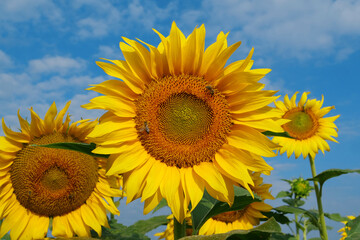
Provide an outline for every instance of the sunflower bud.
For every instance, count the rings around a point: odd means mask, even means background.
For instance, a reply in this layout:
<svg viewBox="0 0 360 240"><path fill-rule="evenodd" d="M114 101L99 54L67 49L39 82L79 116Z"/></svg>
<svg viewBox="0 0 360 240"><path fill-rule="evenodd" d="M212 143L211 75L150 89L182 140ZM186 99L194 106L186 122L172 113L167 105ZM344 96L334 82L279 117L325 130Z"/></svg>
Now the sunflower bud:
<svg viewBox="0 0 360 240"><path fill-rule="evenodd" d="M291 192L293 192L294 193L296 198L307 198L313 188L310 186L309 181L305 180L301 177L299 178L291 180L293 181L290 183L291 187Z"/></svg>

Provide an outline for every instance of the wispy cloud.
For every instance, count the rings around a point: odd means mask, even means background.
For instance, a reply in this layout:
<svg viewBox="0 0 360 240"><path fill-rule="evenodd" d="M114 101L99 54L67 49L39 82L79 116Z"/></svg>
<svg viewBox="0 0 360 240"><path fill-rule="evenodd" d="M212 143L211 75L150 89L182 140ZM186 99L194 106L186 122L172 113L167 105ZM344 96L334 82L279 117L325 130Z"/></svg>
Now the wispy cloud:
<svg viewBox="0 0 360 240"><path fill-rule="evenodd" d="M7 67L11 67L13 63L13 62L10 56L9 56L4 52L1 50L0 51L0 69L7 68Z"/></svg>
<svg viewBox="0 0 360 240"><path fill-rule="evenodd" d="M80 17L76 22L77 31L75 31L77 38L84 39L102 37L122 31L129 31L135 28L142 28L146 31L150 31L157 21L166 19L172 16L171 13L176 10L174 4L170 2L166 5L159 7L156 2L150 1L122 1L117 3L105 0L100 5L98 1L89 0L91 1L77 0L72 2L72 7L78 12Z"/></svg>
<svg viewBox="0 0 360 240"><path fill-rule="evenodd" d="M98 53L95 54L95 57L98 58L116 59L124 59L121 51L119 47L120 46L114 46L116 45L110 46L100 45L99 48Z"/></svg>
<svg viewBox="0 0 360 240"><path fill-rule="evenodd" d="M96 37L100 37L108 34L109 28L109 26L107 22L103 20L94 19L92 18L86 18L78 21L77 24L79 30L77 33L79 37L83 38Z"/></svg>
<svg viewBox="0 0 360 240"><path fill-rule="evenodd" d="M81 59L74 59L69 57L57 56L45 56L44 58L31 60L29 63L29 70L34 73L57 73L63 75L69 72L70 71L79 70L77 71L84 69L86 65L85 61Z"/></svg>
<svg viewBox="0 0 360 240"><path fill-rule="evenodd" d="M280 1L274 0L248 1L226 0L221 1L211 0L204 0L202 4L204 10L202 18L216 31L221 28L227 31L231 30L233 38L240 39L249 40L259 48L269 49L277 52L283 56L300 58L304 59L312 57L318 53L338 56L339 59L343 59L352 52L351 48L360 49L357 43L360 37L360 2L348 0L340 1L332 1L328 0L320 1Z"/></svg>
<svg viewBox="0 0 360 240"><path fill-rule="evenodd" d="M22 22L32 20L38 20L42 18L45 18L51 21L58 21L62 18L62 14L60 8L55 5L52 0L0 0L0 20L8 21L13 22Z"/></svg>

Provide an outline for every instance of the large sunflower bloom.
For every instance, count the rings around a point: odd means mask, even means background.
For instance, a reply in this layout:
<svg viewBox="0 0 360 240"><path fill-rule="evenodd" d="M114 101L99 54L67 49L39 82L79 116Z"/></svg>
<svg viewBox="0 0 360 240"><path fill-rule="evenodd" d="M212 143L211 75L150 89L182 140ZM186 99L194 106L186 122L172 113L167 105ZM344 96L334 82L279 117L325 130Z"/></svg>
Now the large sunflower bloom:
<svg viewBox="0 0 360 240"><path fill-rule="evenodd" d="M186 38L173 22L169 37L165 37L155 30L162 40L159 46L155 47L145 43L149 50L136 41L125 38L120 44L125 60L108 60L112 63L96 62L106 73L121 80L109 80L94 86L90 89L106 95L94 98L83 107L90 109L103 109L108 111L100 118L100 123L89 136L90 140L98 145L94 153L111 154L108 174L121 173L124 177L124 188L127 194L127 203L140 197L145 201L144 214L149 213L164 197L178 221L183 222L190 201L194 208L202 197L205 188L213 198L232 204L234 196L233 184L239 184L251 191L249 186L254 184L247 170L268 173L273 169L261 158L276 156L272 150L278 146L260 132L266 131L283 132L280 124L284 122L278 110L267 106L275 100L274 91L262 91L264 85L257 82L271 70L267 69L251 70L253 49L246 59L235 62L225 67L226 61L240 44L240 42L227 46L227 35L222 32L217 36L217 41L204 51L205 37L205 26L198 27Z"/></svg>
<svg viewBox="0 0 360 240"><path fill-rule="evenodd" d="M274 199L274 198L269 191L271 184L263 184L263 179L260 175L260 173L252 173L252 178L254 182L254 186L251 187L252 191L258 195L262 200L261 202L255 202L250 204L241 210L222 213L213 217L206 221L199 231L199 235L207 235L218 234L227 232L238 229L245 230L251 229L260 223L260 218L267 218L261 213L270 211L273 208L268 204L264 203L264 199Z"/></svg>
<svg viewBox="0 0 360 240"><path fill-rule="evenodd" d="M305 159L309 154L313 159L320 149L324 154L324 150L330 151L330 148L326 140L337 142L333 137L337 137L338 135L336 126L334 122L340 115L325 118L323 117L331 111L335 107L326 107L322 108L324 97L321 101L314 99L307 99L308 93L304 92L301 97L300 101L296 104L296 93L289 99L288 94L284 98L284 102L280 101L276 101L275 104L278 109L282 111L284 119L289 119L292 121L283 125L283 129L293 138L274 137L273 141L281 145L280 154L282 154L286 151L289 158L294 152L297 159L302 154Z"/></svg>
<svg viewBox="0 0 360 240"><path fill-rule="evenodd" d="M11 239L43 239L48 232L49 220L52 219L52 235L56 237L71 237L75 234L79 236L90 236L90 228L94 229L101 236L101 226L108 226L106 214L107 210L114 214L119 213L110 197L121 196L121 190L111 188L109 184L119 182L112 177L105 177L106 159L98 159L85 154L69 150L56 149L32 146L60 142L80 142L89 143L86 139L88 133L92 131L97 122L93 121L83 120L70 124L69 114L63 123L63 118L70 104L70 102L58 113L54 102L42 120L31 108L31 120L30 124L17 113L22 131L16 132L11 130L5 125L4 119L2 124L5 137L0 137L0 217L3 221L0 228L0 237L10 231Z"/></svg>
<svg viewBox="0 0 360 240"><path fill-rule="evenodd" d="M344 240L348 237L347 232L346 230L350 231L349 230L352 228L345 226L337 231L340 233L341 233L341 237L340 240ZM357 217L352 216L348 216L346 217L350 220L353 220ZM349 222L347 221L342 221L342 223L346 225Z"/></svg>

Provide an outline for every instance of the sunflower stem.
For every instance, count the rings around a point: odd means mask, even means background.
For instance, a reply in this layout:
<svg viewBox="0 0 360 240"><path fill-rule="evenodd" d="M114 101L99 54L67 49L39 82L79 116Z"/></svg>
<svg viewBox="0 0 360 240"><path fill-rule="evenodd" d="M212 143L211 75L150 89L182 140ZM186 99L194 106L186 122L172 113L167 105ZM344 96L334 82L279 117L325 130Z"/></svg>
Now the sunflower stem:
<svg viewBox="0 0 360 240"><path fill-rule="evenodd" d="M299 225L298 220L298 215L299 214L295 213L295 219L296 233L296 239L299 240L300 240L300 237L298 223Z"/></svg>
<svg viewBox="0 0 360 240"><path fill-rule="evenodd" d="M307 224L308 220L304 220L304 225L303 236L303 240L307 240Z"/></svg>
<svg viewBox="0 0 360 240"><path fill-rule="evenodd" d="M174 218L174 240L176 240L186 236L186 224L184 219L183 223L179 223L175 217Z"/></svg>
<svg viewBox="0 0 360 240"><path fill-rule="evenodd" d="M321 194L319 188L319 184L317 180L313 180L314 184L314 187L316 195L317 201L318 209L320 220L320 229L319 229L321 237L324 240L328 240L328 236L326 226L325 220L322 203L321 198ZM316 173L315 163L313 158L309 154L309 158L312 174L313 177L314 179L317 174Z"/></svg>

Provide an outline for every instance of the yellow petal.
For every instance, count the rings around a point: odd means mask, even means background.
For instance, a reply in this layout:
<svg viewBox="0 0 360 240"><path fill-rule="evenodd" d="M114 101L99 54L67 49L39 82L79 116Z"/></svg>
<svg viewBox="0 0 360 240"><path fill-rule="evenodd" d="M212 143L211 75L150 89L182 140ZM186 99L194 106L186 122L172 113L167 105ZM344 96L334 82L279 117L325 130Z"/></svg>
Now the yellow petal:
<svg viewBox="0 0 360 240"><path fill-rule="evenodd" d="M253 129L244 126L243 130L239 128L231 132L232 134L228 136L227 140L228 140L229 145L236 147L240 149L246 150L259 155L267 157L273 157L277 155L270 149L278 146L273 143L267 137Z"/></svg>
<svg viewBox="0 0 360 240"><path fill-rule="evenodd" d="M123 100L119 98L110 96L100 96L92 99L89 101L93 104L89 104L81 105L85 108L90 109L102 109L110 111L120 117L134 117L135 115L135 106L132 102Z"/></svg>
<svg viewBox="0 0 360 240"><path fill-rule="evenodd" d="M128 65L131 68L133 76L136 77L138 82L143 81L147 83L151 82L151 77L149 71L148 73L148 69L147 62L149 62L149 53L145 48L145 50L148 54L144 57L148 57L144 63L143 57L141 53L134 50L133 46L130 46L122 42L120 42L120 48ZM122 38L129 43L130 40L126 38ZM141 44L137 45L142 47ZM136 43L134 40L133 43L135 42Z"/></svg>
<svg viewBox="0 0 360 240"><path fill-rule="evenodd" d="M45 132L44 125L44 121L34 112L32 108L30 108L31 116L31 123L30 127L31 135L36 137L40 137Z"/></svg>
<svg viewBox="0 0 360 240"><path fill-rule="evenodd" d="M128 141L133 141L137 140L138 136L138 134L135 128L129 128L125 129L122 129L114 131L104 136L94 138L89 136L89 139L94 141L95 142L100 142L102 146L108 145L112 145L123 142Z"/></svg>
<svg viewBox="0 0 360 240"><path fill-rule="evenodd" d="M120 80L107 80L99 84L94 85L86 90L92 90L100 93L105 95L109 95L125 99L126 100L132 100L137 98L137 94L134 93L126 84L126 83Z"/></svg>
<svg viewBox="0 0 360 240"><path fill-rule="evenodd" d="M209 67L209 69L204 76L207 81L211 82L217 78L223 71L225 65L227 61L237 48L240 46L241 42L238 42L234 44L227 48L217 56L216 61L213 62Z"/></svg>
<svg viewBox="0 0 360 240"><path fill-rule="evenodd" d="M111 61L118 64L115 65L110 63L102 62L96 62L96 64L104 70L108 75L116 77L122 79L133 92L137 94L141 94L142 93L145 86L144 87L144 82L140 81L142 80L134 76L131 70L126 68L127 63L126 62L116 61Z"/></svg>
<svg viewBox="0 0 360 240"><path fill-rule="evenodd" d="M176 167L167 166L165 170L165 172L163 180L160 184L160 192L162 196L166 199L169 205L173 205L173 203L175 200L180 183L180 173L178 168ZM174 207L176 206L175 204Z"/></svg>
<svg viewBox="0 0 360 240"><path fill-rule="evenodd" d="M106 215L106 209L94 195L91 195L86 202L87 205L91 208L94 213L94 214L101 225L109 228Z"/></svg>
<svg viewBox="0 0 360 240"><path fill-rule="evenodd" d="M163 181L165 170L166 172L167 165L150 157L149 162L151 161L152 165L151 169L149 171L148 176L146 181L147 181L142 194L143 198L145 199L155 194L159 188L162 181Z"/></svg>
<svg viewBox="0 0 360 240"><path fill-rule="evenodd" d="M100 124L95 126L95 127L91 133L89 134L88 135L89 138L97 138L101 136L103 136L110 133L114 131L114 129L120 129L135 128L135 124L134 120L128 120L126 121L117 122L111 121L103 122Z"/></svg>
<svg viewBox="0 0 360 240"><path fill-rule="evenodd" d="M24 208L18 203L14 207L11 213L7 216L5 218L2 222L1 226L0 227L0 238L1 238L8 232L16 226L21 220L22 216L21 214L17 214L18 211L22 212L20 208Z"/></svg>
<svg viewBox="0 0 360 240"><path fill-rule="evenodd" d="M18 113L17 113L19 121L21 127L21 131L25 134L29 135L30 131L30 124L27 122L29 121L27 121L20 116L20 110L18 110Z"/></svg>
<svg viewBox="0 0 360 240"><path fill-rule="evenodd" d="M206 185L206 188L210 195L219 200L227 202L230 204L229 194L225 181L223 177L213 165L212 163L204 162L201 163L201 164L194 166L194 170L203 180Z"/></svg>
<svg viewBox="0 0 360 240"><path fill-rule="evenodd" d="M13 141L13 140L5 138L7 137L0 136L0 151L11 153L20 151L23 147L21 143Z"/></svg>
<svg viewBox="0 0 360 240"><path fill-rule="evenodd" d="M19 239L21 235L22 236L25 229L29 222L29 211L28 211L23 207L22 206L18 208L15 214L19 215L21 218L21 220L17 222L16 223L11 229L10 234L11 239ZM7 216L7 218L9 217L11 216Z"/></svg>
<svg viewBox="0 0 360 240"><path fill-rule="evenodd" d="M196 175L196 174L192 168L182 168L181 170L183 171L185 176L184 177L186 185L186 189L190 199L192 208L191 207L191 211L195 208L202 198L204 193L204 185L203 180L199 177L194 176Z"/></svg>
<svg viewBox="0 0 360 240"><path fill-rule="evenodd" d="M76 234L80 237L89 237L90 235L89 227L85 226L83 219L81 217L81 213L79 209L73 211L68 213L67 215L69 223Z"/></svg>
<svg viewBox="0 0 360 240"><path fill-rule="evenodd" d="M126 185L125 185L127 197L127 203L131 202L132 201L139 196L146 183L146 180L150 169L153 165L152 161L148 160L143 164L139 166L135 169L130 174L126 176ZM150 196L146 195L142 194L142 195L144 199Z"/></svg>
<svg viewBox="0 0 360 240"><path fill-rule="evenodd" d="M125 152L118 154L111 167L106 174L109 175L119 174L130 171L140 165L144 162L149 159L150 156L148 154L142 147L143 146L138 146L136 147L135 147L130 151Z"/></svg>
<svg viewBox="0 0 360 240"><path fill-rule="evenodd" d="M85 223L86 224L96 231L100 238L101 236L101 226L97 220L92 210L85 204L84 204L80 207L81 215Z"/></svg>
<svg viewBox="0 0 360 240"><path fill-rule="evenodd" d="M63 119L71 103L71 101L68 101L65 105L65 106L59 113L55 119L55 127L57 130L61 129L61 128L63 124Z"/></svg>
<svg viewBox="0 0 360 240"><path fill-rule="evenodd" d="M28 134L24 133L15 132L8 128L5 123L4 119L2 119L2 127L5 134L7 138L12 139L14 141L22 143L28 143L30 140L30 136Z"/></svg>
<svg viewBox="0 0 360 240"><path fill-rule="evenodd" d="M147 214L155 208L159 203L162 199L162 197L160 193L160 190L158 190L153 196L145 200L144 205L144 209L143 213L146 214Z"/></svg>
<svg viewBox="0 0 360 240"><path fill-rule="evenodd" d="M69 238L73 236L72 228L70 227L69 222L67 218L67 215L62 215L64 216L58 216L54 217L52 222L53 226L52 235L55 237L60 237Z"/></svg>
<svg viewBox="0 0 360 240"><path fill-rule="evenodd" d="M217 168L218 169L226 176L243 185L246 185L243 187L248 187L247 184L249 184L253 185L253 182L249 174L247 166L246 166L238 159L231 152L224 149L220 149L216 155L215 158L214 163Z"/></svg>
<svg viewBox="0 0 360 240"><path fill-rule="evenodd" d="M55 125L54 120L57 113L57 110L55 102L54 101L45 115L44 120L44 125L45 133L48 134L52 133L54 130Z"/></svg>

